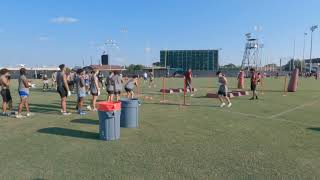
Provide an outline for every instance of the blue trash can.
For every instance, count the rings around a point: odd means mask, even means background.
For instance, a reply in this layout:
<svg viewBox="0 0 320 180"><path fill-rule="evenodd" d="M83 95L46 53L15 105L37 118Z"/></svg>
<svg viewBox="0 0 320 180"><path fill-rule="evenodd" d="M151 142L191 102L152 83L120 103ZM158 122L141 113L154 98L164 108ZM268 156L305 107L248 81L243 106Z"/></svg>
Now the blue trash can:
<svg viewBox="0 0 320 180"><path fill-rule="evenodd" d="M110 141L112 140L116 140L120 138L120 124L121 106L121 102L99 102L98 105L99 126L99 132L101 141L102 140Z"/></svg>
<svg viewBox="0 0 320 180"><path fill-rule="evenodd" d="M138 128L139 126L139 103L140 103L138 99L121 99L121 113L120 126L124 128Z"/></svg>

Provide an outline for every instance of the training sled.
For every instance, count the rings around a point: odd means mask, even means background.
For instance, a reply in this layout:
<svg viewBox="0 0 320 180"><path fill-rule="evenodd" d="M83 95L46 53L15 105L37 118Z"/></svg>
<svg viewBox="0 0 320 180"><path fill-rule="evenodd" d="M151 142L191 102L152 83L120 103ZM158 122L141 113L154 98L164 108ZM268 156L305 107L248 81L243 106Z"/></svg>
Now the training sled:
<svg viewBox="0 0 320 180"><path fill-rule="evenodd" d="M207 97L210 98L218 98L218 94L214 93L207 93ZM227 95L229 98L233 98L235 96L231 93L227 93L229 94Z"/></svg>
<svg viewBox="0 0 320 180"><path fill-rule="evenodd" d="M232 91L234 92L229 92L228 95L229 98L244 96L250 95L249 94L249 92L245 91ZM210 98L218 98L218 94L214 93L207 93L207 97Z"/></svg>
<svg viewBox="0 0 320 180"><path fill-rule="evenodd" d="M174 93L173 92L173 90L171 89L161 89L160 92L170 94Z"/></svg>
<svg viewBox="0 0 320 180"><path fill-rule="evenodd" d="M197 92L197 89L193 88L192 87L192 92ZM187 89L187 92L190 92L190 89Z"/></svg>
<svg viewBox="0 0 320 180"><path fill-rule="evenodd" d="M182 88L171 88L169 89L161 89L160 92L168 94L177 93L183 93L184 91L184 89ZM193 88L192 89L193 92L197 92L197 89ZM190 92L190 90L188 89L185 91Z"/></svg>
<svg viewBox="0 0 320 180"><path fill-rule="evenodd" d="M299 77L299 69L297 68L292 72L288 86L288 92L296 92L297 90L298 83Z"/></svg>
<svg viewBox="0 0 320 180"><path fill-rule="evenodd" d="M232 93L238 93L242 94L239 96L245 96L249 95L249 92L247 91L240 90L238 91L232 91ZM233 95L237 96L235 94Z"/></svg>

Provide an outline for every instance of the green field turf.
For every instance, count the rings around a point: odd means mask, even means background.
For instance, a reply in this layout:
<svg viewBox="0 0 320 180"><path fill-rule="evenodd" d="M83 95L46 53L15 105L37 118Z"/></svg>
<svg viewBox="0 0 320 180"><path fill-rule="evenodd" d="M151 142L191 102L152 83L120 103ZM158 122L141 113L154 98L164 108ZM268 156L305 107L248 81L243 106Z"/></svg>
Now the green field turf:
<svg viewBox="0 0 320 180"><path fill-rule="evenodd" d="M283 78L277 79L269 78L264 81L264 93L258 101L249 101L249 96L233 98L233 108L219 108L219 102L215 99L205 98L206 92L216 92L217 80L206 78L194 79L194 86L199 90L193 98L187 97L187 102L190 106L181 106L184 97L180 94L167 95L168 104L160 104L161 94L161 80L157 79L157 87L149 89L145 84L142 89L143 96L152 96L154 100L144 100L140 108L140 129L121 129L121 137L119 141L107 142L98 140L98 117L94 111L85 116L73 115L65 117L59 115L59 100L56 92L43 92L39 89L33 89L31 95L31 111L35 113L33 117L21 119L5 117L0 117L0 179L131 179L291 179L318 179L320 175L320 82L313 79L304 79L299 82L298 92L283 96ZM167 79L167 87L183 87L182 79ZM69 108L75 108L75 96L69 98ZM17 104L17 91L13 90L15 108ZM231 88L236 87L236 79L230 79ZM103 95L100 99L107 97Z"/></svg>

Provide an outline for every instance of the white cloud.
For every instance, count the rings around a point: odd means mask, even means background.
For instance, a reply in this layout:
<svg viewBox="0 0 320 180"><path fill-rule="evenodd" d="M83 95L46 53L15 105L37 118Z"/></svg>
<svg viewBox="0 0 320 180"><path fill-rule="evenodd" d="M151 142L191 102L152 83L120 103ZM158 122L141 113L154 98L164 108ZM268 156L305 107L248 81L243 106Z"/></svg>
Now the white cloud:
<svg viewBox="0 0 320 180"><path fill-rule="evenodd" d="M79 21L77 18L70 17L66 17L60 16L62 17L56 17L51 19L51 22L57 24L70 24L75 23Z"/></svg>
<svg viewBox="0 0 320 180"><path fill-rule="evenodd" d="M49 39L49 37L45 36L40 36L39 39L41 41L48 41Z"/></svg>

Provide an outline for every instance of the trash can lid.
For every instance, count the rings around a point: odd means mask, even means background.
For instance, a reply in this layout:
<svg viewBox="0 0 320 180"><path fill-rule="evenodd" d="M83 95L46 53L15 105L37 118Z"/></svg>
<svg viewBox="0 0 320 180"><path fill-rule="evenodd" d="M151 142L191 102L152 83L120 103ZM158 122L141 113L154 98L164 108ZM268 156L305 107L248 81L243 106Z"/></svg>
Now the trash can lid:
<svg viewBox="0 0 320 180"><path fill-rule="evenodd" d="M121 102L111 102L104 101L100 102L97 102L98 110L101 111L114 111L121 110Z"/></svg>
<svg viewBox="0 0 320 180"><path fill-rule="evenodd" d="M123 102L137 101L139 101L139 99L135 98L131 99L127 98L121 98L120 101Z"/></svg>

